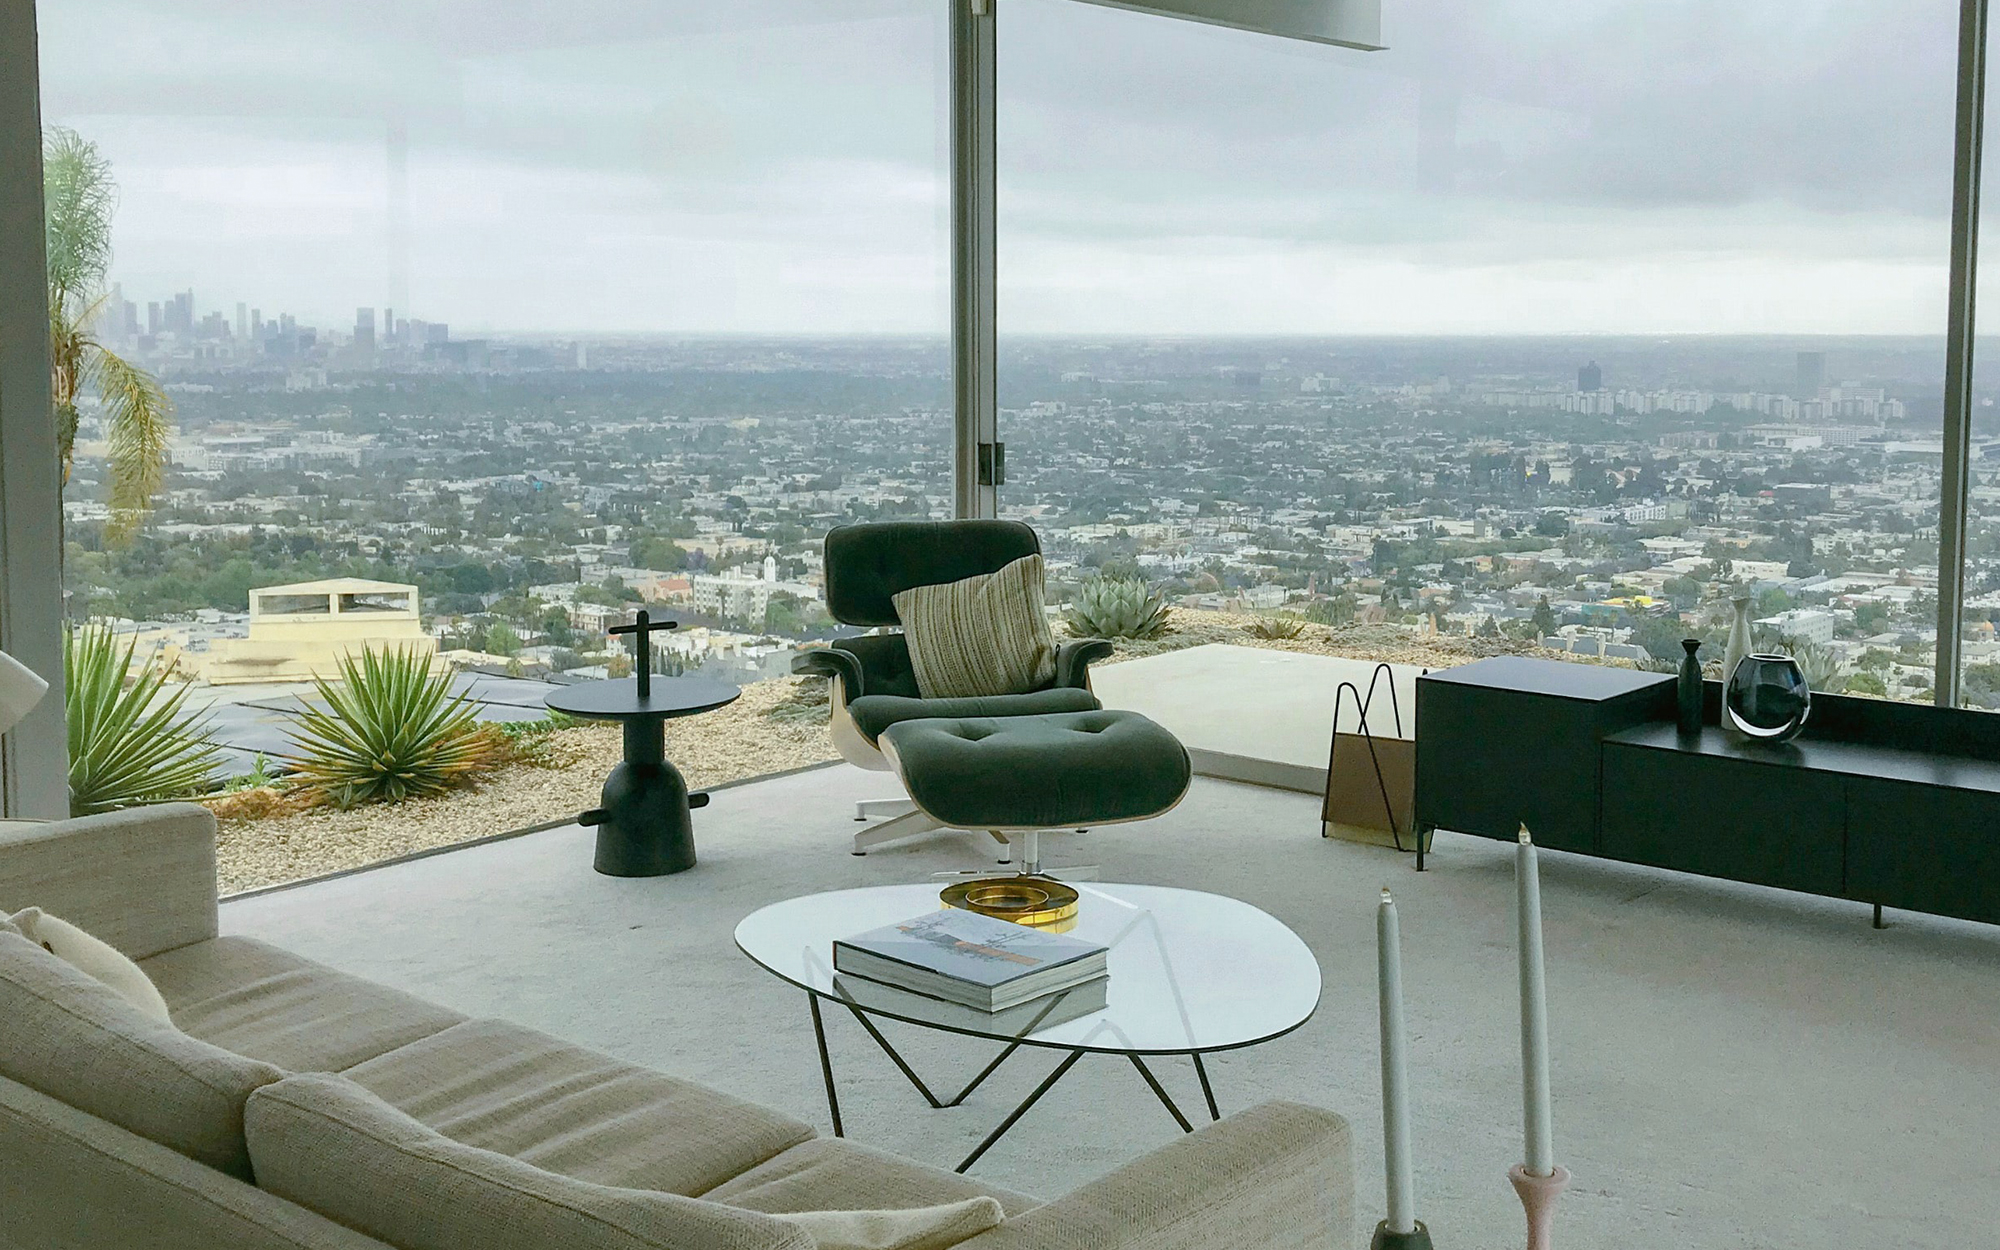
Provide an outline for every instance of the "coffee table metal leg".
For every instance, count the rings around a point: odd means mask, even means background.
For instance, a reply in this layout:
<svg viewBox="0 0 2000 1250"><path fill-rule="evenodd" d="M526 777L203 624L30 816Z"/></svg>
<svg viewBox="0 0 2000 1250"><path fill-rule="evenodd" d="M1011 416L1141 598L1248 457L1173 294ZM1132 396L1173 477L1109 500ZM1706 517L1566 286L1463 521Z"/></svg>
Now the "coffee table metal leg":
<svg viewBox="0 0 2000 1250"><path fill-rule="evenodd" d="M1212 1121L1218 1121L1222 1118L1200 1053L1194 1053L1192 1058Z"/></svg>
<svg viewBox="0 0 2000 1250"><path fill-rule="evenodd" d="M818 996L808 992L808 998L825 1088L835 1137L843 1137L844 1133L833 1073Z"/></svg>
<svg viewBox="0 0 2000 1250"><path fill-rule="evenodd" d="M941 1103L913 1068L888 1041L873 1022L860 1010L849 1005L850 1013L870 1036L892 1060L933 1109L939 1109L949 1104Z"/></svg>
<svg viewBox="0 0 2000 1250"><path fill-rule="evenodd" d="M1020 1041L1011 1043L969 1082L956 1096L943 1106L949 1107L957 1107L1023 1045Z"/></svg>
<svg viewBox="0 0 2000 1250"><path fill-rule="evenodd" d="M1084 1055L1084 1050L1071 1051L1053 1072L953 1170L963 1174L994 1144L1012 1128Z"/></svg>
<svg viewBox="0 0 2000 1250"><path fill-rule="evenodd" d="M1184 1132L1192 1133L1193 1129L1190 1122L1174 1102L1157 1078L1139 1055L1130 1053L1128 1057L1148 1085L1167 1109Z"/></svg>

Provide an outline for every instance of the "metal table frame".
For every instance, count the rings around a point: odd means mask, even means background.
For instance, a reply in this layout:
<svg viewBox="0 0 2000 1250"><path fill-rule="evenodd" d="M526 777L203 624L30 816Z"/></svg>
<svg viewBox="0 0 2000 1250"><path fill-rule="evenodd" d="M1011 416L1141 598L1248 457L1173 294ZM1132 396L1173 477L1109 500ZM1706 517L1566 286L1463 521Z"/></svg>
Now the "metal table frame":
<svg viewBox="0 0 2000 1250"><path fill-rule="evenodd" d="M1134 1048L1112 1045L1088 1045L1038 1040L1029 1035L1061 1003L1063 995L1055 995L1019 1035L1011 1038L900 1015L857 1003L833 990L823 989L777 974L807 995L823 1083L836 1138L845 1136L831 1054L827 1042L823 998L847 1010L933 1110L959 1106L1023 1047L1065 1052L1059 1064L953 1170L963 1174L1012 1129L1087 1053L1126 1057L1184 1133L1194 1132L1194 1126L1145 1060L1185 1055L1192 1060L1211 1122L1222 1118L1203 1055L1260 1045L1286 1035L1303 1026L1317 1011L1317 1000L1303 1017L1268 1034L1205 1047ZM1003 1049L950 1098L941 1098L879 1029L871 1014L932 1031L1001 1042ZM1115 947L1142 926L1158 924L1150 910L1083 885L1083 890L1132 911L1132 916L1106 944Z"/></svg>
<svg viewBox="0 0 2000 1250"><path fill-rule="evenodd" d="M1056 1045L1019 1038L1012 1040L953 1097L941 1100L870 1018L867 1010L849 1000L808 988L807 995L824 1086L836 1138L845 1134L820 1000L824 997L848 1010L871 1039L880 1047L933 1110L959 1106L1023 1046L1066 1052L1064 1058L1034 1090L1001 1121L953 1170L963 1174L1016 1125L1086 1054L1124 1054L1185 1134L1195 1129L1139 1052ZM1182 1052L1147 1052L1155 1056L1185 1054L1192 1059L1212 1123L1222 1117L1200 1050ZM905 1021L927 1029L985 1037L929 1023ZM1061 1003L1062 994L1053 997L1036 1022Z"/></svg>

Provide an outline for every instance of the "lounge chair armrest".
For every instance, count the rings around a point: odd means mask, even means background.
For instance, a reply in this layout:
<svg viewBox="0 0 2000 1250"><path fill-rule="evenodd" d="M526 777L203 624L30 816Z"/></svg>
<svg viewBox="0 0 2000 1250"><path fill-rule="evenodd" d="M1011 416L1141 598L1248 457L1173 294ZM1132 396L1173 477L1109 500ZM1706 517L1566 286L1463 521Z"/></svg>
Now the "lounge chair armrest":
<svg viewBox="0 0 2000 1250"><path fill-rule="evenodd" d="M850 701L864 694L861 660L851 652L835 646L807 648L793 657L792 670L794 674L819 676L841 680L846 699Z"/></svg>
<svg viewBox="0 0 2000 1250"><path fill-rule="evenodd" d="M216 819L205 807L177 802L39 824L12 825L0 830L0 908L8 912L35 905L83 928L136 960L217 936Z"/></svg>
<svg viewBox="0 0 2000 1250"><path fill-rule="evenodd" d="M1058 645L1055 659L1056 665L1055 686L1082 689L1089 689L1088 664L1112 656L1115 649L1110 640L1091 638L1064 641Z"/></svg>
<svg viewBox="0 0 2000 1250"><path fill-rule="evenodd" d="M1299 1104L1269 1101L1172 1142L1052 1202L1030 1210L960 1244L957 1250L1278 1250L1311 1250L1352 1245L1353 1179L1350 1130L1341 1116Z"/></svg>

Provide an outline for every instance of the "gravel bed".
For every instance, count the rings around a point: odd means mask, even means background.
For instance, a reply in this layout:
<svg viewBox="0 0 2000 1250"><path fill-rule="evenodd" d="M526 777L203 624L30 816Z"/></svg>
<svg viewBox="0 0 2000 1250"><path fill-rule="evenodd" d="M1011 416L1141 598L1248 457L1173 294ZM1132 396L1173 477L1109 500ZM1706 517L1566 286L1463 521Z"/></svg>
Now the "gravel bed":
<svg viewBox="0 0 2000 1250"><path fill-rule="evenodd" d="M441 797L339 811L329 808L263 814L222 818L218 849L220 881L224 895L328 873L564 818L596 804L603 778L622 756L621 730L613 723L585 723L549 734L545 760L500 768L476 785ZM720 710L668 724L668 754L695 788L779 772L838 758L827 733L827 683L822 679L786 677L746 686L740 700ZM1121 641L1109 663L1217 642L1441 668L1496 654L1561 655L1526 643L1502 639L1418 635L1388 626L1306 627L1293 639L1259 639L1246 631L1262 618L1173 609L1171 631L1154 641ZM256 805L238 799L215 804L224 812L254 811Z"/></svg>
<svg viewBox="0 0 2000 1250"><path fill-rule="evenodd" d="M622 756L622 735L616 723L585 723L549 734L547 759L538 764L513 764L495 771L478 785L435 798L341 810L322 808L252 819L223 819L217 844L222 894L317 876L389 858L546 823L596 805L604 777ZM815 694L802 679L788 677L746 686L741 698L724 709L668 724L668 754L694 789L836 759L822 711L817 718L791 712L801 702L809 708Z"/></svg>

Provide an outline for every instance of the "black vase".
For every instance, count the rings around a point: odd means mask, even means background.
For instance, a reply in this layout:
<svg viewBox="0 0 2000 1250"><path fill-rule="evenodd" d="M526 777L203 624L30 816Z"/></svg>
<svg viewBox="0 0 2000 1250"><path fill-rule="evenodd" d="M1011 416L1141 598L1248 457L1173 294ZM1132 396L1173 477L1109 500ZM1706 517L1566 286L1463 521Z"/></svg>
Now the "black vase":
<svg viewBox="0 0 2000 1250"><path fill-rule="evenodd" d="M1752 654L1740 661L1725 688L1725 703L1737 728L1752 740L1770 743L1785 742L1799 733L1807 719L1811 700L1809 685L1796 660L1784 655Z"/></svg>
<svg viewBox="0 0 2000 1250"><path fill-rule="evenodd" d="M1680 734L1691 737L1699 735L1704 719L1704 696L1702 670L1697 655L1700 644L1699 639L1685 639L1682 644L1686 653L1679 669L1677 692L1677 726Z"/></svg>

